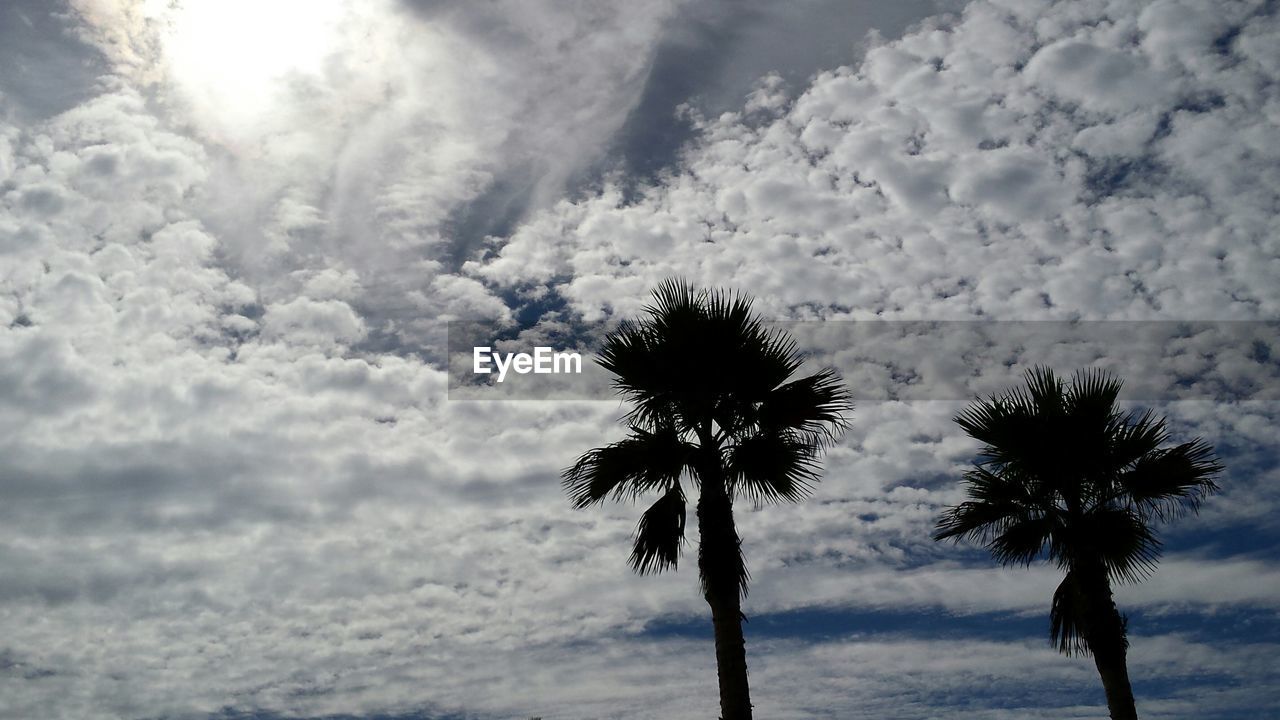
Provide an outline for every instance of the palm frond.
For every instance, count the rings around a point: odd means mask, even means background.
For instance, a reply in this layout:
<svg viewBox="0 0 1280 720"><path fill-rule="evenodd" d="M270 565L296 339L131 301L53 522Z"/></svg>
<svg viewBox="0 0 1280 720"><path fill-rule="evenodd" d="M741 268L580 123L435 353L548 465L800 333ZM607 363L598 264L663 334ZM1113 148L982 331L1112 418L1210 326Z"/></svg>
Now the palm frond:
<svg viewBox="0 0 1280 720"><path fill-rule="evenodd" d="M1055 509L1050 501L1036 495L1037 486L1034 480L1010 471L996 473L985 467L979 466L965 472L964 479L969 500L946 510L936 523L934 540L971 540L987 545L1012 524L1048 514Z"/></svg>
<svg viewBox="0 0 1280 720"><path fill-rule="evenodd" d="M679 484L673 484L652 506L643 513L636 529L633 548L629 563L636 572L642 574L652 574L676 568L684 539L686 515L686 499Z"/></svg>
<svg viewBox="0 0 1280 720"><path fill-rule="evenodd" d="M1076 575L1069 572L1054 592L1050 613L1050 635L1051 641L1061 653L1068 656L1089 654L1090 650L1084 635L1085 609L1082 605L1079 592L1076 587Z"/></svg>
<svg viewBox="0 0 1280 720"><path fill-rule="evenodd" d="M1223 469L1212 447L1199 438L1171 448L1150 453L1138 460L1130 470L1119 476L1118 485L1142 517L1153 517L1166 521L1190 512L1195 513L1204 498L1218 490L1214 479Z"/></svg>
<svg viewBox="0 0 1280 720"><path fill-rule="evenodd" d="M1017 565L1028 566L1040 557L1060 526L1059 518L1056 513L1037 516L1028 516L1005 523L1001 530L988 542L987 546L995 560L1004 565Z"/></svg>
<svg viewBox="0 0 1280 720"><path fill-rule="evenodd" d="M645 313L655 318L662 319L674 318L682 315L695 316L702 314L700 307L706 293L698 291L689 283L679 278L669 278L659 283L653 292L654 301L643 309Z"/></svg>
<svg viewBox="0 0 1280 720"><path fill-rule="evenodd" d="M1117 581L1131 583L1140 581L1154 571L1161 549L1161 543L1147 523L1135 512L1126 508L1099 508L1085 515L1071 530L1073 536L1070 548L1062 559L1064 565L1082 561L1086 562L1101 561L1109 577ZM1083 555L1078 560L1070 554Z"/></svg>
<svg viewBox="0 0 1280 720"><path fill-rule="evenodd" d="M851 395L834 369L825 368L813 374L772 389L756 410L757 426L767 431L788 430L802 433L808 442L820 446L825 446L835 441L848 427L848 415L853 409Z"/></svg>
<svg viewBox="0 0 1280 720"><path fill-rule="evenodd" d="M797 434L784 432L762 432L745 439L729 449L727 462L729 486L732 494L747 497L758 504L764 502L796 502L808 496L818 477L817 450L816 446Z"/></svg>
<svg viewBox="0 0 1280 720"><path fill-rule="evenodd" d="M1113 411L1123 385L1123 381L1101 368L1090 368L1077 371L1074 375L1070 384L1066 386L1063 398L1066 412L1074 417L1085 418L1099 426L1103 426Z"/></svg>
<svg viewBox="0 0 1280 720"><path fill-rule="evenodd" d="M1036 413L1040 415L1050 415L1062 413L1065 409L1067 399L1066 394L1065 384L1049 367L1037 365L1026 372L1025 378L1028 397Z"/></svg>
<svg viewBox="0 0 1280 720"><path fill-rule="evenodd" d="M968 435L984 444L979 453L979 463L1023 468L1024 472L1044 463L1049 435L1043 417L1038 415L1031 397L1020 389L974 402L953 419Z"/></svg>
<svg viewBox="0 0 1280 720"><path fill-rule="evenodd" d="M598 356L598 363L614 375L613 386L626 399L632 402L633 406L626 419L626 423L644 428L652 428L664 422L679 421L679 413L674 411L682 387L683 367L675 353L665 352L652 327L644 323L624 321L605 338Z"/></svg>
<svg viewBox="0 0 1280 720"><path fill-rule="evenodd" d="M713 373L707 373L698 379L703 392L718 399L733 398L740 401L759 402L770 391L785 382L803 363L804 355L799 352L795 341L790 335L776 328L768 328L749 312L750 306L745 299L720 291L710 293L706 315L699 329L699 357L722 359Z"/></svg>
<svg viewBox="0 0 1280 720"><path fill-rule="evenodd" d="M1007 423L1016 416L1014 406L1006 397L993 396L972 403L953 418L954 422L962 428L967 435L988 445L995 445L998 439L990 436L993 430Z"/></svg>
<svg viewBox="0 0 1280 720"><path fill-rule="evenodd" d="M1126 467L1156 452L1169 438L1166 418L1156 417L1153 411L1149 409L1140 413L1134 412L1128 413L1117 419L1116 423L1109 436L1111 464L1118 469Z"/></svg>
<svg viewBox="0 0 1280 720"><path fill-rule="evenodd" d="M633 426L628 437L618 442L586 452L571 466L562 472L562 485L575 509L579 509L601 502L611 495L616 499L634 498L647 491L668 486L678 481L690 462L696 448L682 441L677 430L668 423L653 432Z"/></svg>

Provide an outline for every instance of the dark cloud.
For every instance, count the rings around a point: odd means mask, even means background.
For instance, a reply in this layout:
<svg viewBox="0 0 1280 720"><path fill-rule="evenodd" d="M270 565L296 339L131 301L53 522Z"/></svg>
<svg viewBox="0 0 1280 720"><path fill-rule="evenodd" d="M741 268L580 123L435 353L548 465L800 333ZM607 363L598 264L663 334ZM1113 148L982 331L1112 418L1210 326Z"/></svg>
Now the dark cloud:
<svg viewBox="0 0 1280 720"><path fill-rule="evenodd" d="M98 79L107 67L106 61L98 51L78 38L73 10L64 2L39 0L13 0L0 7L0 65L6 69L0 75L0 94L25 120L38 120L68 109L85 100L94 92Z"/></svg>

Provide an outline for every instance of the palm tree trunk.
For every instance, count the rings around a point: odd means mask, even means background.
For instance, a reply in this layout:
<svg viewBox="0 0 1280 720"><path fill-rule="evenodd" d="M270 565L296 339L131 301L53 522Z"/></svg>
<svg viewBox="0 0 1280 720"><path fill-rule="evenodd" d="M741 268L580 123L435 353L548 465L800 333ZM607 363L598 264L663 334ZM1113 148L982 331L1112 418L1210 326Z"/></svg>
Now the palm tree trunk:
<svg viewBox="0 0 1280 720"><path fill-rule="evenodd" d="M1103 685L1110 717L1114 720L1137 720L1135 703L1127 670L1127 640L1125 623L1114 602L1110 585L1104 569L1099 568L1091 572L1086 588L1081 588L1086 596L1084 600L1088 609L1088 621L1085 629L1085 636Z"/></svg>
<svg viewBox="0 0 1280 720"><path fill-rule="evenodd" d="M1123 646L1100 651L1096 649L1093 652L1095 663L1105 691L1110 717L1114 720L1137 720L1137 715L1126 664L1126 654Z"/></svg>
<svg viewBox="0 0 1280 720"><path fill-rule="evenodd" d="M700 536L699 567L704 583L704 596L711 609L713 622L722 720L750 720L753 714L750 701L740 598L743 576L740 543L733 519L731 502L722 485L704 479L697 510Z"/></svg>

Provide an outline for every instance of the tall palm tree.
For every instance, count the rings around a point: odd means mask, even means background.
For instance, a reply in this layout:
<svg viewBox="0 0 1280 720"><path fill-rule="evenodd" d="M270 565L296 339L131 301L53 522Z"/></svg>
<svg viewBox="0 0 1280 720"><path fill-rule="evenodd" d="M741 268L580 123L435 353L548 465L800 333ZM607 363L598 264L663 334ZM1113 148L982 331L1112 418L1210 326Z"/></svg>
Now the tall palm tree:
<svg viewBox="0 0 1280 720"><path fill-rule="evenodd" d="M1222 469L1212 447L1199 438L1166 448L1169 435L1165 418L1155 418L1152 412L1122 412L1115 406L1122 382L1101 370L1076 372L1069 385L1048 369L1037 367L1026 374L1026 387L975 402L954 419L968 435L984 444L972 468L963 476L969 500L947 510L938 521L934 539L970 539L984 543L998 562L1026 566L1045 556L1066 573L1053 596L1050 613L1050 637L1062 654L1093 654L1113 720L1134 720L1137 716L1126 665L1127 623L1113 602L1112 583L1139 581L1155 568L1161 546L1152 525L1196 510L1202 498L1218 489L1213 479Z"/></svg>
<svg viewBox="0 0 1280 720"><path fill-rule="evenodd" d="M640 517L630 558L631 567L642 575L676 568L685 538L686 483L697 487L698 564L701 589L712 614L723 720L744 720L752 717L740 604L747 591L748 574L733 516L733 500L743 498L758 503L802 500L818 477L817 457L844 429L852 403L836 372L828 367L798 380L792 378L805 358L785 332L766 329L752 313L749 299L724 291L697 291L681 281L669 280L659 286L643 320L624 322L605 338L598 362L615 376L613 386L632 406L624 420L629 432L622 441L588 451L563 472L563 485L574 507L583 508L608 499L631 500L653 492L658 498Z"/></svg>

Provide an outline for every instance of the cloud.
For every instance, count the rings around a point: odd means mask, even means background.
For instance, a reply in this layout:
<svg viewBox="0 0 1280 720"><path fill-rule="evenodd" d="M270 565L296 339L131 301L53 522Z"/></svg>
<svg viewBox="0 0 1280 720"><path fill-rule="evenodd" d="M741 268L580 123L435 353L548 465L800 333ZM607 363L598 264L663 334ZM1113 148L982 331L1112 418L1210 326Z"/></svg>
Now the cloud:
<svg viewBox="0 0 1280 720"><path fill-rule="evenodd" d="M983 208L998 220L1009 222L1024 222L1052 216L1070 204L1072 190L1061 181L1053 164L1035 154L1010 150L995 150L982 155L979 163L960 169L950 187L950 193L958 202Z"/></svg>
<svg viewBox="0 0 1280 720"><path fill-rule="evenodd" d="M563 281L565 295L584 313L634 307L627 297L592 291L640 277L639 290L670 274L682 274L703 283L752 288L779 312L802 305L820 308L822 316L889 317L1104 318L1241 318L1274 316L1275 301L1255 267L1269 266L1264 243L1274 222L1273 158L1261 139L1275 136L1268 114L1267 60L1244 45L1272 24L1246 4L1229 4L1194 30L1207 48L1221 27L1248 28L1207 61L1183 63L1160 42L1142 42L1142 25L1156 32L1158 17L1137 7L1065 10L1020 15L995 4L972 3L954 25L939 24L869 51L863 64L822 74L778 118L759 124L734 113L704 121L701 138L686 151L687 172L655 185L633 204L612 191L545 211L467 270L498 285ZM1075 74L1049 72L1073 53ZM1143 226L1115 222L1137 212L1147 218ZM1088 107L1071 98L1096 85ZM766 264L745 262L747 256L770 258Z"/></svg>
<svg viewBox="0 0 1280 720"><path fill-rule="evenodd" d="M268 337L285 338L312 345L329 346L336 344L349 344L365 337L365 329L362 321L349 305L339 300L312 301L304 296L291 301L267 306L263 319L263 328Z"/></svg>
<svg viewBox="0 0 1280 720"><path fill-rule="evenodd" d="M532 209L546 206L601 160L613 133L625 122L645 82L655 45L680 3L611 3L580 13L554 3L356 3L336 1L264 8L246 2L194 3L179 8L108 3L77 3L85 34L114 60L118 74L162 98L166 120L185 128L212 150L209 178L190 207L222 241L222 258L270 302L290 300L279 279L300 272L322 272L329 263L340 263L364 281L358 309L372 333L416 346L431 340L416 318L455 312L492 313L501 303L484 289L445 277L490 233L500 234ZM428 292L406 308L404 294L428 288ZM228 41L241 46L234 58L220 51Z"/></svg>
<svg viewBox="0 0 1280 720"><path fill-rule="evenodd" d="M1178 95L1177 78L1162 76L1152 70L1145 57L1120 50L1072 39L1053 42L1037 51L1026 65L1025 72L1029 81L1052 98L1081 105L1085 110L1122 113L1153 105L1166 104L1170 98Z"/></svg>
<svg viewBox="0 0 1280 720"><path fill-rule="evenodd" d="M1172 5L971 3L960 17L932 21L898 41L877 40L861 64L761 86L749 112L694 118L698 136L679 167L655 185L560 196L569 179L600 158L634 105L676 5L625 5L579 16L551 4L345 5L333 53L280 74L253 106L220 114L218 88L169 64L163 6L78 3L83 32L115 63L98 96L42 123L0 122L0 497L1 692L16 717L207 717L233 711L303 715L464 711L481 715L695 717L715 712L710 643L644 634L653 617L703 618L691 567L661 578L634 578L624 565L637 507L569 511L556 472L583 451L618 437L618 403L449 402L439 354L444 317L512 317L539 303L573 321L636 313L656 279L672 274L752 291L766 315L788 318L1274 318L1274 228L1275 20L1237 2L1188 16ZM868 401L845 442L826 457L824 480L809 503L739 513L754 578L747 614L788 613L809 606L1016 617L1044 611L1053 571L997 571L981 554L936 546L926 535L940 507L959 499L955 478L975 448L952 428L955 401ZM1096 677L1087 662L1062 660L1038 636L1023 641L881 633L871 636L751 641L760 712L771 717L1102 717ZM1275 608L1276 567L1235 540L1201 542L1210 527L1265 543L1275 530L1274 403L1168 405L1178 436L1204 433L1235 462L1201 517L1163 530L1172 548L1156 577L1119 597L1145 614L1267 611ZM1150 706L1167 717L1203 717L1202 691L1223 711L1255 712L1276 696L1269 625L1248 643L1150 627L1134 643L1134 672L1152 680ZM1229 362L1204 365L1214 332L1176 338L1174 370L1228 388L1247 375ZM488 226L467 213L481 197L494 208L515 207L512 237L465 264ZM849 377L881 382L895 375L828 336L826 348ZM1070 44L1085 48L1078 76L1034 78ZM978 385L954 356L925 358L922 370ZM1061 363L1099 360L1096 342L1062 349ZM1140 107L1120 97L1139 79L1155 84ZM1108 94L1081 96L1084 76Z"/></svg>

